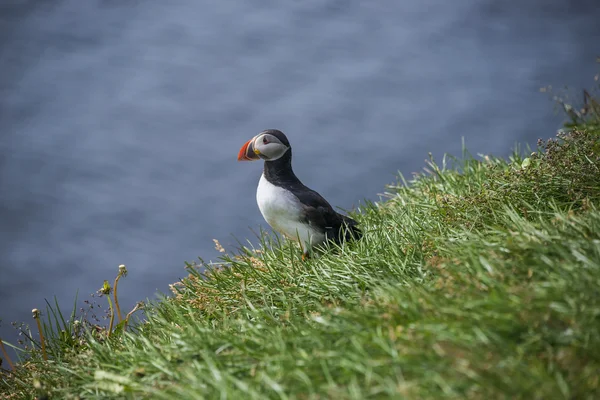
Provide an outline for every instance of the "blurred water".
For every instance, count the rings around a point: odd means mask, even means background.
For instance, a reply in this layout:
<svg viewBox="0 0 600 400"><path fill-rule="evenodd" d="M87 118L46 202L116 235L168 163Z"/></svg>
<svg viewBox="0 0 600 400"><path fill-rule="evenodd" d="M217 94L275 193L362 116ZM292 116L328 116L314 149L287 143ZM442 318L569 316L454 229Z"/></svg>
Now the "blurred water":
<svg viewBox="0 0 600 400"><path fill-rule="evenodd" d="M230 249L237 239L253 238L252 230L265 225L255 203L255 190L262 165L236 162L238 147L262 129L279 128L287 133L294 147L296 174L336 205L349 210L364 198L374 200L398 170L406 174L420 170L428 152L460 154L462 136L471 151L506 156L516 141L533 145L538 137L551 137L562 121L549 100L537 90L545 85L588 87L597 68L593 60L600 52L600 8L595 1L526 0L515 4L496 0L353 1L271 1L255 2L63 0L51 2L6 0L0 6L0 315L0 337L14 339L10 320L30 320L30 310L56 295L68 309L78 288L82 300L116 274L118 264L127 263L131 275L122 282L120 294L126 308L184 276L183 260L216 258L212 238L217 238Z"/></svg>

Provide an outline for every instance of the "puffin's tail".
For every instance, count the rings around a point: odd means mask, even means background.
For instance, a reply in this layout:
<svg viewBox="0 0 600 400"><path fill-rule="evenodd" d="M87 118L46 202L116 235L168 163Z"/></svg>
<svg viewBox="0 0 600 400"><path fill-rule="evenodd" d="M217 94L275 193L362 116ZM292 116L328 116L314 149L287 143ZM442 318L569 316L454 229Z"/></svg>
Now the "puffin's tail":
<svg viewBox="0 0 600 400"><path fill-rule="evenodd" d="M347 241L354 240L358 240L362 237L363 233L358 226L360 224L353 219L347 216L340 214L343 222L340 231L340 239Z"/></svg>

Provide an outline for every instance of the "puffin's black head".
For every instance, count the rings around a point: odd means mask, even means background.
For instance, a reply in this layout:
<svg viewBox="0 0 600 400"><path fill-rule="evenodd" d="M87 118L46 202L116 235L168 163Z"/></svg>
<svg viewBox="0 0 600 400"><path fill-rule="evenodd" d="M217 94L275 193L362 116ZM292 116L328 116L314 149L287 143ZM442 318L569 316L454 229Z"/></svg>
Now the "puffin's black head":
<svg viewBox="0 0 600 400"><path fill-rule="evenodd" d="M287 138L282 131L274 129L268 129L258 134L243 145L238 154L238 161L252 161L260 159L267 161L273 161L278 159L284 155L291 147Z"/></svg>

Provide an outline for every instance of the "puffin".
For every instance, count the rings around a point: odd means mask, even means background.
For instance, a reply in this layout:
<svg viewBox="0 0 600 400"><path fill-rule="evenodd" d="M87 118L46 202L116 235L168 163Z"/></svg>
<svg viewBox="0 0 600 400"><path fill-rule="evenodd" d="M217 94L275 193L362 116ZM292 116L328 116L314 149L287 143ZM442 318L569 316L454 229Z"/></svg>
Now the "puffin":
<svg viewBox="0 0 600 400"><path fill-rule="evenodd" d="M323 198L320 194L304 185L295 174L292 168L292 149L288 139L282 131L275 129L269 129L261 132L245 143L241 148L238 154L238 161L249 161L264 160L264 168L257 188L256 197L259 209L263 217L273 230L292 240L299 242L302 249L302 261L308 259L312 248L330 241L340 245L343 241L358 240L363 236L355 220L334 210L328 201Z"/></svg>

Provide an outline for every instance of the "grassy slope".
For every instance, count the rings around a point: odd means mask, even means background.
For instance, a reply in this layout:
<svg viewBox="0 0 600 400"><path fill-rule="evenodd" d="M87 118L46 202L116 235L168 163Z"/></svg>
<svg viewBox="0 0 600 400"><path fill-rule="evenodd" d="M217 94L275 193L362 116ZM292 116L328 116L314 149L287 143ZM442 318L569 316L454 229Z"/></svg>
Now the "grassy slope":
<svg viewBox="0 0 600 400"><path fill-rule="evenodd" d="M261 250L242 249L240 255L223 257L232 267L210 272L207 281L194 271L172 299L160 302L136 333L116 334L106 341L88 339L79 344L49 346L55 360L44 364L38 352L13 375L0 376L0 388L12 399L43 393L62 398L79 395L87 399L108 397L197 398L201 396L227 398L358 398L380 397L437 398L598 398L600 394L600 161L598 126L590 124L564 140L547 142L543 151L525 161L516 156L510 161L468 158L455 169L429 165L429 172L406 185L389 186L389 201L364 206L356 216L366 233L364 239L303 263L298 248L290 243L266 242Z"/></svg>

